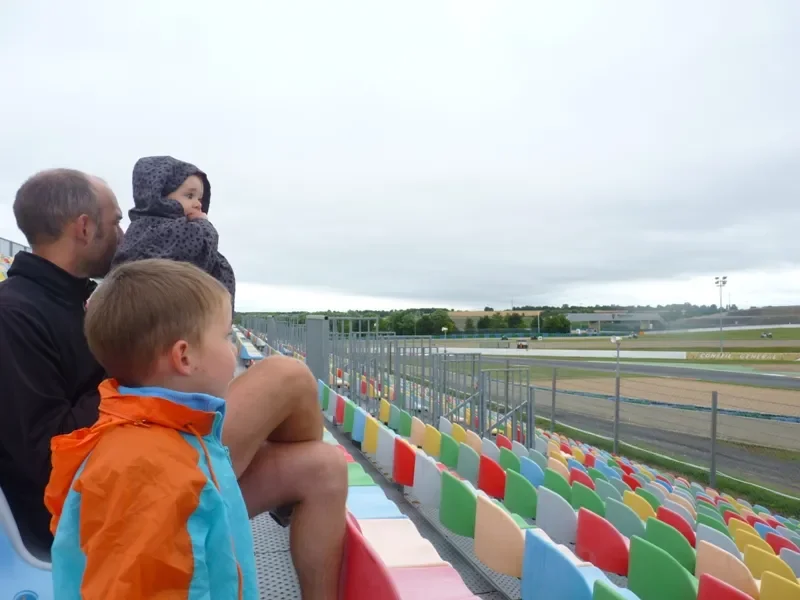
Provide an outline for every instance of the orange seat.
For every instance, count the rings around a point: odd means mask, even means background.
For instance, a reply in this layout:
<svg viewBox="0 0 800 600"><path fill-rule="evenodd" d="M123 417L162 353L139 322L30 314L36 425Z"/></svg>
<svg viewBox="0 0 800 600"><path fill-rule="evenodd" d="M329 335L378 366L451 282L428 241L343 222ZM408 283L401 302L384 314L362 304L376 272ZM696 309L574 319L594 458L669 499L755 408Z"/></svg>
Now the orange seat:
<svg viewBox="0 0 800 600"><path fill-rule="evenodd" d="M588 474L581 470L577 468L572 468L569 472L569 484L572 485L575 481L579 482L593 490L597 489L596 488L594 482Z"/></svg>
<svg viewBox="0 0 800 600"><path fill-rule="evenodd" d="M638 480L627 474L622 476L622 480L631 488L631 490L635 492L637 488L641 487L641 483Z"/></svg>
<svg viewBox="0 0 800 600"><path fill-rule="evenodd" d="M751 596L740 590L716 578L709 574L702 574L699 579L698 593L697 600L752 600Z"/></svg>
<svg viewBox="0 0 800 600"><path fill-rule="evenodd" d="M497 434L495 444L500 448L506 448L512 451L513 447L511 441L509 438L502 434Z"/></svg>
<svg viewBox="0 0 800 600"><path fill-rule="evenodd" d="M413 486L414 482L414 475L416 459L416 449L400 436L396 436L394 440L394 454L392 478L396 483L406 486Z"/></svg>
<svg viewBox="0 0 800 600"><path fill-rule="evenodd" d="M478 475L478 489L482 490L491 497L503 500L505 490L506 476L505 472L499 464L485 455L481 455L480 459ZM397 459L395 457L395 464Z"/></svg>
<svg viewBox="0 0 800 600"><path fill-rule="evenodd" d="M696 535L689 523L679 514L664 506L660 506L657 511L657 518L665 523L669 524L680 532L685 537L692 547L696 547Z"/></svg>
<svg viewBox="0 0 800 600"><path fill-rule="evenodd" d="M629 563L629 542L610 522L591 511L581 507L578 512L575 554L579 558L592 564L602 570L623 576L627 576Z"/></svg>

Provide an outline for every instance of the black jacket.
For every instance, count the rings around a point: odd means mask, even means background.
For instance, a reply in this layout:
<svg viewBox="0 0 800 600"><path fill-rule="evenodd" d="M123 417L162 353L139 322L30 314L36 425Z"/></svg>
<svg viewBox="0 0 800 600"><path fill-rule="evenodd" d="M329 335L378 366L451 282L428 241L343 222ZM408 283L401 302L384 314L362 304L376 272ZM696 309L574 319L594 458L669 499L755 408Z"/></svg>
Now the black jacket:
<svg viewBox="0 0 800 600"><path fill-rule="evenodd" d="M233 303L235 296L235 279L233 271L227 260L218 250L218 234L214 226L206 219L188 220L179 202L166 197L174 191L191 175L196 175L203 180L205 190L202 202L202 212L209 213L211 190L207 176L195 166L167 156L141 158L133 168L133 191L135 207L128 212L132 223L127 229L112 266L148 258L162 258L191 263L213 276L229 290Z"/></svg>
<svg viewBox="0 0 800 600"><path fill-rule="evenodd" d="M53 539L49 532L50 516L43 499L51 468L50 455L50 438L93 424L98 416L99 397L97 387L106 375L90 352L83 331L86 301L96 285L91 280L76 278L44 259L26 252L17 254L8 272L8 279L0 284L0 484L24 536L48 549Z"/></svg>

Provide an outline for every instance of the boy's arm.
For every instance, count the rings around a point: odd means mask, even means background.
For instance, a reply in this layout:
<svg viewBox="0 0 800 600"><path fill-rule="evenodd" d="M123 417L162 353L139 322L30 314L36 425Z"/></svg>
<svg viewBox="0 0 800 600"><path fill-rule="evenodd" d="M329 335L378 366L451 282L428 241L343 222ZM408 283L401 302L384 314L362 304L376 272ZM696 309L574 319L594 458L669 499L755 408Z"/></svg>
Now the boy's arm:
<svg viewBox="0 0 800 600"><path fill-rule="evenodd" d="M80 523L80 543L86 557L86 565L82 581L82 599L87 600L139 600L143 598L157 598L161 600L187 600L193 577L203 580L207 577L196 570L206 568L204 555L195 556L193 541L203 548L205 540L192 540L189 528L207 480L197 466L196 453L183 441L162 432L152 436L142 435L142 428L125 428L113 446L93 453L77 483L76 490L81 494Z"/></svg>

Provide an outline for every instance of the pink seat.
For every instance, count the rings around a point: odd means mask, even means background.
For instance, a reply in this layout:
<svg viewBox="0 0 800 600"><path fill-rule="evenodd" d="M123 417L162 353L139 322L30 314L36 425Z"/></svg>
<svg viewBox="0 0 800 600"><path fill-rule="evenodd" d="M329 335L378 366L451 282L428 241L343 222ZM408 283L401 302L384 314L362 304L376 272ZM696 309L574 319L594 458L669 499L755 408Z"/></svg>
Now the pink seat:
<svg viewBox="0 0 800 600"><path fill-rule="evenodd" d="M468 600L474 597L462 580L458 572L450 566L431 567L395 568L389 570L402 600L411 600L419 598L435 598L439 600ZM383 600L382 596L374 595L367 600ZM348 597L343 597L342 600L353 600Z"/></svg>
<svg viewBox="0 0 800 600"><path fill-rule="evenodd" d="M572 468L569 473L569 484L572 485L575 481L579 482L593 490L596 490L594 482L588 474L581 470L576 468Z"/></svg>
<svg viewBox="0 0 800 600"><path fill-rule="evenodd" d="M500 448L506 448L512 451L513 447L511 441L505 435L501 434L497 434L495 444Z"/></svg>
<svg viewBox="0 0 800 600"><path fill-rule="evenodd" d="M348 514L346 528L346 534L342 570L340 578L340 590L339 597L343 600L371 600L378 598L389 600L402 600L398 587L389 571L361 533L352 515Z"/></svg>
<svg viewBox="0 0 800 600"><path fill-rule="evenodd" d="M708 574L702 574L699 579L698 593L697 600L752 600L751 596L740 590Z"/></svg>
<svg viewBox="0 0 800 600"><path fill-rule="evenodd" d="M689 523L679 514L664 506L660 506L657 511L657 518L662 521L672 526L680 532L685 537L692 547L696 547L696 535Z"/></svg>
<svg viewBox="0 0 800 600"><path fill-rule="evenodd" d="M482 490L491 497L503 500L505 491L506 474L500 465L486 455L481 455L480 459L478 477L478 489Z"/></svg>
<svg viewBox="0 0 800 600"><path fill-rule="evenodd" d="M780 555L780 549L787 548L795 552L800 553L800 548L790 540L780 535L773 532L767 532L765 539L767 543L771 546L777 555Z"/></svg>
<svg viewBox="0 0 800 600"><path fill-rule="evenodd" d="M602 570L627 577L629 564L629 541L607 520L584 508L580 508L578 512L575 554L579 558L592 564Z"/></svg>

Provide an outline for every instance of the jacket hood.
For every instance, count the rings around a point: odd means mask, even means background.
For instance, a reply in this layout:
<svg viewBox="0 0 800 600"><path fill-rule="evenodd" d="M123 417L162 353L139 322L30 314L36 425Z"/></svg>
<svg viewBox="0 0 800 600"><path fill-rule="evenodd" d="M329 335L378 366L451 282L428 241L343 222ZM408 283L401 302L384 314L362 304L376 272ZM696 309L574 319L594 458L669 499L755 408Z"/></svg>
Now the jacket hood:
<svg viewBox="0 0 800 600"><path fill-rule="evenodd" d="M90 427L77 430L69 434L57 436L51 440L52 466L51 477L45 491L45 504L52 516L50 529L54 535L74 478L89 455L95 448L107 430L124 425L146 426L157 425L170 428L197 436L205 436L213 431L216 412L199 410L158 397L120 393L117 380L109 379L102 382L99 387L100 397L99 420Z"/></svg>
<svg viewBox="0 0 800 600"><path fill-rule="evenodd" d="M132 179L134 202L135 207L129 211L131 220L143 216L153 216L173 218L179 218L184 216L183 210L178 202L167 198L169 194L176 190L190 175L197 175L203 181L204 187L203 199L201 205L204 213L208 213L210 205L211 189L209 181L206 174L193 164L181 161L170 156L153 156L139 159L134 166Z"/></svg>

